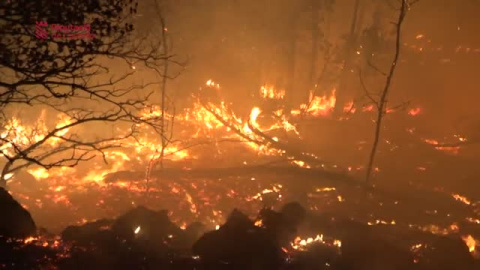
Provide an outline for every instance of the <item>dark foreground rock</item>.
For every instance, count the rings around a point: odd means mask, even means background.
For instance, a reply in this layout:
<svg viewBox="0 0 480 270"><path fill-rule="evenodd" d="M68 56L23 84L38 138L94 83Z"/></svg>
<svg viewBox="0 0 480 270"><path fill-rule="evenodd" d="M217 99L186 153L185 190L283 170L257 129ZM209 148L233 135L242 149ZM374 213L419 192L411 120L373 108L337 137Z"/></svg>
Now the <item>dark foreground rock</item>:
<svg viewBox="0 0 480 270"><path fill-rule="evenodd" d="M193 252L198 255L209 268L252 269L278 269L282 264L284 257L280 246L277 245L275 239L268 234L266 230L256 227L250 219L238 210L234 210L228 218L225 224L215 231L207 233L196 242L193 247Z"/></svg>
<svg viewBox="0 0 480 270"><path fill-rule="evenodd" d="M87 268L100 269L172 269L173 265L177 269L192 269L189 265L195 265L195 261L185 250L190 249L191 243L195 242L202 227L201 224L192 225L184 231L171 222L166 211L154 211L140 206L113 220L105 219L85 224L81 226L71 226L65 229L62 234L62 240L72 244L70 252L71 257L61 260L59 264L59 269L83 269Z"/></svg>
<svg viewBox="0 0 480 270"><path fill-rule="evenodd" d="M153 242L163 242L167 238L171 239L176 238L184 232L170 221L167 210L155 211L151 210L144 207L140 206L117 218L112 225L112 230L118 237L132 241L139 238L144 239L148 239Z"/></svg>
<svg viewBox="0 0 480 270"><path fill-rule="evenodd" d="M423 259L419 262L425 269L438 270L471 269L480 269L480 264L476 264L467 247L460 237L450 237L440 236L435 238L429 243L432 248L426 249L422 254Z"/></svg>
<svg viewBox="0 0 480 270"><path fill-rule="evenodd" d="M4 189L0 187L0 269L37 269L41 261L46 268L49 264L49 260L55 257L56 251L46 247L35 245L26 240L28 238L33 239L37 232L36 226L29 212L25 209Z"/></svg>
<svg viewBox="0 0 480 270"><path fill-rule="evenodd" d="M36 236L34 241L0 237L0 269L185 269L289 269L392 270L415 269L423 270L444 269L479 269L479 261L474 259L459 235L440 236L409 229L403 230L396 226L370 226L350 220L323 215L309 215L305 209L297 203L288 203L279 211L263 208L255 222L237 209L232 212L225 223L217 230L205 232L206 228L203 224L196 222L189 225L183 230L170 221L167 211L154 211L141 206L133 209L115 219L104 219L78 226L70 226L63 231L62 240L47 234ZM419 249L413 252L411 243L422 243L414 246ZM308 238L321 233L321 238Z"/></svg>
<svg viewBox="0 0 480 270"><path fill-rule="evenodd" d="M18 238L23 238L35 234L36 226L29 212L25 209L4 189L0 187L0 236Z"/></svg>

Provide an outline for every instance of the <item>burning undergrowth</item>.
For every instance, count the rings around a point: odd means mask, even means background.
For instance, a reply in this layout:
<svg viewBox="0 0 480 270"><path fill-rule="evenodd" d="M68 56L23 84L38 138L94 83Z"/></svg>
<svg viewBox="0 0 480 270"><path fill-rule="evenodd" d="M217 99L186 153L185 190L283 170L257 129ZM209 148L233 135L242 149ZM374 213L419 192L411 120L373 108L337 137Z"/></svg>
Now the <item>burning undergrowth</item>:
<svg viewBox="0 0 480 270"><path fill-rule="evenodd" d="M34 235L21 239L1 239L1 246L8 259L3 259L4 266L35 267L45 269L80 269L79 265L97 268L138 269L145 267L157 267L181 269L240 267L251 269L258 267L273 269L283 268L294 269L344 269L341 267L392 267L396 269L436 269L444 264L457 266L462 269L474 269L479 262L473 259L478 255L478 240L468 233L478 235L478 225L473 227L474 220L466 220L444 226L430 224L446 218L434 217L418 219L426 213L411 213L419 224L408 224L408 217L397 216L397 220L388 219L392 214L390 207L402 208L404 201L382 202L371 200L368 209L375 209L374 205L378 203L386 211L376 210L368 222L351 217L351 208L360 209L358 202L350 203L338 194L346 195L344 188L320 187L315 190L323 207L322 211L305 209L298 203L282 203L288 199L281 184L276 184L272 188L252 197L261 199L263 204L276 203L281 207L277 212L265 207L258 212L251 209L229 211L217 226L207 222L173 222L174 213L164 210L151 210L142 206L135 207L114 219L101 219L80 225L67 227L58 237L41 231ZM350 201L355 201L355 194L348 194ZM457 203L452 199L452 208ZM250 210L251 216L245 215ZM313 196L308 194L307 199Z"/></svg>
<svg viewBox="0 0 480 270"><path fill-rule="evenodd" d="M77 189L59 190L57 195L41 197L27 197L17 196L33 214L38 224L50 224L60 230L77 221L77 225L86 230L92 227L102 232L111 228L112 221L101 221L106 217L119 216L128 209L137 209L140 204L156 210L170 209L162 214L180 234L186 233L195 222L200 222L204 232L217 230L227 221L232 209L237 208L250 217L252 226L260 227L273 226L257 212L266 206L277 208L290 201L297 200L308 207L308 218L280 249L283 253L281 261L288 264L303 263L318 257L312 254L322 254L322 267L333 264L339 258L343 244L354 240L354 249L363 249L367 243L377 243L381 246L386 241L402 252L411 262L423 264L436 263L443 253L466 249L472 256L478 256L479 216L479 204L457 194L450 194L412 188L410 196L379 192L367 193L364 188L352 185L349 179L332 179L317 177L322 171L300 168L273 168L261 166L247 170L243 168L219 170L198 170L185 174L179 169L154 171L149 193L145 195L145 186L142 173L124 173L107 177L105 186L99 187L93 183ZM94 246L71 248L70 244L57 237L49 235L25 239L17 245L32 244L54 251L54 260L70 258L73 252L77 256L98 248ZM187 265L200 263L199 258L184 246L179 247L169 242L171 233L163 235L167 247L154 249L169 254L165 260L176 262L187 260ZM128 233L133 236L148 230L149 226L141 224L141 218L135 217L128 228ZM370 247L372 253L381 254L381 247ZM308 184L300 186L291 179L301 179ZM222 249L212 243L209 249ZM443 247L442 251L434 251L437 246ZM152 260L152 254L147 255L139 252ZM121 181L121 176L131 181ZM343 248L353 248L348 245Z"/></svg>
<svg viewBox="0 0 480 270"><path fill-rule="evenodd" d="M221 228L234 208L246 214L237 216L246 227L235 233L240 235L251 229L276 227L257 215L261 209L277 208L291 201L299 201L309 212L308 222L281 244L271 244L272 261L295 265L315 261L315 251L325 255L321 265L327 267L337 262L341 253L345 260L363 245L373 241L381 244L370 245L369 253L382 254L382 244L405 255L400 263L429 263L437 254L432 253L432 247L440 245L463 247L473 256L478 256L478 240L480 236L480 202L455 193L416 184L407 183L392 190L372 190L354 179L364 168L358 165L343 166L332 163L305 147L297 147L303 135L298 126L302 120L329 119L336 102L334 90L323 96L311 94L308 103L287 112L282 103L284 92L268 86L261 87L257 105L238 115L232 106L220 97L220 85L210 80L192 99L193 105L177 114L169 114L172 132L178 140L171 140L164 150L163 169L152 165L152 160L158 160L161 143L157 135L141 124L137 126L139 135L119 141L119 147L104 151L104 155L72 168L64 167L47 170L40 167L32 167L8 175L10 191L23 206L31 212L37 224L57 233L71 224L101 232L107 243L72 247L70 242L47 234L19 240L5 240L16 249L32 245L40 249L41 258L52 258L55 265L63 258L88 255L88 251L121 246L124 240L137 252L135 256L120 248L119 253L127 252L134 262L143 264L136 259L147 257L156 264L181 260L188 265L197 265L199 259L207 257L214 261L226 254L191 254L190 246L171 244L195 222L201 222L204 232ZM147 246L166 256L158 258L144 250L145 245L135 241L147 230L144 224L132 224L120 238L111 236L113 220L101 221L102 218L118 216L140 206L157 211L164 209L162 222L168 225L171 231L162 233L156 241L159 246ZM46 113L42 113L37 124L30 127L13 118L3 137L9 136L27 145L43 139L43 121ZM458 155L459 148L466 138L457 135L458 142L451 145L417 136L414 140L425 147ZM352 121L356 115L367 114L374 109L370 106L359 106L350 101L345 105L344 116L333 121ZM151 119L160 117L159 108L152 107L144 110L143 117ZM415 118L422 112L418 107L398 112ZM57 127L68 125L69 119L60 118ZM272 237L266 231L258 231L260 237ZM404 134L416 135L415 130L407 129ZM74 131L63 128L61 136ZM54 136L48 145L55 146L57 142ZM363 236L355 241L354 233ZM8 151L9 145L3 145L3 151ZM393 151L397 148L387 141Z"/></svg>

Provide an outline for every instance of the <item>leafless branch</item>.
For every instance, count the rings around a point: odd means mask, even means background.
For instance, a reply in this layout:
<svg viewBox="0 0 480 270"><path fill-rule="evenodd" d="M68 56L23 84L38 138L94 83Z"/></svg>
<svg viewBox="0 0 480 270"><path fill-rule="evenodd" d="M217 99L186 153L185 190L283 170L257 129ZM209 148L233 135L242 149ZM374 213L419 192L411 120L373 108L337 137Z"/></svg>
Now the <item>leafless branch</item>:
<svg viewBox="0 0 480 270"><path fill-rule="evenodd" d="M378 102L378 108L375 131L374 135L374 139L368 162L366 173L366 182L369 183L371 178L371 175L379 141L381 133L382 123L383 118L385 109L387 105L387 97L390 89L391 83L395 73L400 53L401 45L400 41L401 39L401 33L402 27L406 14L408 11L408 5L407 0L401 0L401 6L398 19L396 25L396 33L395 52L390 68L380 100Z"/></svg>

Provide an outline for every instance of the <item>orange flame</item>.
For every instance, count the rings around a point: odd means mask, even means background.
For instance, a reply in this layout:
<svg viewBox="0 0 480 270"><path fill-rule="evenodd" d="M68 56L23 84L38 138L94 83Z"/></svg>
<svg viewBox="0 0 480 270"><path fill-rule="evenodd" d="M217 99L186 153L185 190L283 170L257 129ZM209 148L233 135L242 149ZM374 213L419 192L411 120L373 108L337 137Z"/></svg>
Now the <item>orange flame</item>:
<svg viewBox="0 0 480 270"><path fill-rule="evenodd" d="M283 99L285 96L285 90L277 90L272 86L262 86L260 90L260 94L263 98L268 99Z"/></svg>
<svg viewBox="0 0 480 270"><path fill-rule="evenodd" d="M469 252L474 253L476 249L476 243L477 241L470 235L466 236L461 237L469 249Z"/></svg>
<svg viewBox="0 0 480 270"><path fill-rule="evenodd" d="M310 94L310 98L309 96L310 103L309 105L305 104L300 105L301 109L302 109L308 113L313 116L325 116L329 114L335 107L336 101L336 89L333 89L329 97L325 95L323 96L313 96L313 92L311 90Z"/></svg>

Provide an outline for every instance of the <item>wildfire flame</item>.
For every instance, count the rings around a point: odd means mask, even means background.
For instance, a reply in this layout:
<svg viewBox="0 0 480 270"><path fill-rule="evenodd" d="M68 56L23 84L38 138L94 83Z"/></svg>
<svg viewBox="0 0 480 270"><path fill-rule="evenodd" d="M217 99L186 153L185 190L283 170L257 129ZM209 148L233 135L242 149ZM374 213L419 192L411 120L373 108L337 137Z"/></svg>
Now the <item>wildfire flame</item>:
<svg viewBox="0 0 480 270"><path fill-rule="evenodd" d="M271 112L260 107L253 107L240 116L233 113L228 104L223 102L205 104L198 100L189 108L175 116L176 124L190 127L184 132L188 138L233 138L242 140L248 151L258 154L280 156L286 153L271 147L276 142L282 142L282 134L289 132L299 135L296 126L290 121L290 117L303 113L315 117L329 115L336 105L336 92L334 89L329 95L315 96L311 91L309 104L304 104L288 113L281 109ZM95 161L89 164L89 170L83 175L78 174L77 168L55 168L48 170L30 166L27 171L39 181L48 179L54 183L47 189L50 193L44 197L49 201L64 205L71 205L68 193L73 185L81 186L88 183L102 187L106 186L104 179L107 174L129 169L130 163L145 164L152 159L158 158L162 148L160 138L153 133L141 132L141 137L122 141L124 147L120 150L110 150L105 152L105 158L108 162L108 167ZM44 138L48 130L44 120L46 113L42 113L35 124L28 125L15 118L10 119L2 130L1 137L21 146L27 146ZM191 187L185 188L180 185L169 185L165 190L158 189L178 196L186 205L187 212L197 215L202 211L202 205L213 205L210 195L193 183ZM193 150L185 149L179 144L172 143L163 148L166 160L178 162L197 158ZM277 195L281 199L283 186L278 183L247 192L246 201L257 200L262 202L264 196ZM298 236L291 244L293 249L304 249L313 243L320 243L341 248L341 241L335 239L326 241L323 235L303 239ZM260 140L257 131L265 133L272 132L272 142L260 145L240 137L231 129L237 129L253 140ZM270 86L263 86L260 90L261 97L268 99L284 99L285 90L279 91ZM59 115L54 127L61 129L55 135L61 137L72 131L68 128L62 129L73 121L65 115ZM125 178L110 185L117 188L127 189L132 192L145 192L141 185L134 185ZM440 234L458 232L459 228L454 226L444 229L433 225L419 228L419 229ZM374 111L374 105L355 108L353 101L345 104L344 111L352 114L356 111ZM160 117L162 112L158 107L143 111L142 116L146 118ZM471 235L463 237L471 252L475 251L476 240ZM473 203L467 198L457 194L452 194L453 199L468 205ZM222 216L221 212L215 210L211 220L212 224L218 224ZM385 224L396 225L395 221L378 220L368 222L369 225ZM435 140L423 140L427 143L434 145L438 150L457 149L437 146L439 142ZM305 168L310 168L310 165L300 160L288 160L296 165ZM205 84L210 88L220 89L220 85L212 80L208 80ZM315 188L315 192L326 192L337 191L334 187ZM12 145L0 143L0 149L6 153L12 150ZM230 189L224 194L229 197L237 197L238 190ZM46 201L34 198L31 203L41 208ZM53 146L57 145L62 139L52 137L47 144ZM415 108L408 111L409 115L416 116L423 110ZM345 198L333 192L333 197L340 203L345 202ZM37 241L34 237L25 239L25 244ZM140 233L142 227L138 226L132 230L136 234ZM254 225L262 227L262 220L257 220ZM459 141L464 142L466 137L456 136ZM477 219L471 218L471 223L480 223ZM7 174L5 178L10 179L14 174ZM220 116L224 122L214 115L211 111ZM186 228L184 220L181 227ZM96 204L103 205L103 200ZM223 123L229 123L229 128ZM174 117L167 114L168 118ZM276 119L272 124L271 119ZM248 164L253 163L248 159Z"/></svg>
<svg viewBox="0 0 480 270"><path fill-rule="evenodd" d="M463 236L462 238L465 243L469 249L469 252L474 253L476 249L476 243L477 241L470 235L466 235L468 236Z"/></svg>
<svg viewBox="0 0 480 270"><path fill-rule="evenodd" d="M262 86L260 90L260 94L263 98L268 99L283 99L285 96L285 90L277 90L272 86Z"/></svg>
<svg viewBox="0 0 480 270"><path fill-rule="evenodd" d="M336 100L336 90L334 89L328 97L327 95L321 96L314 96L314 94L311 90L309 98L310 101L308 105L307 104L303 104L299 107L308 113L313 116L323 116L327 115L335 108ZM292 111L292 114L296 114L296 111Z"/></svg>

